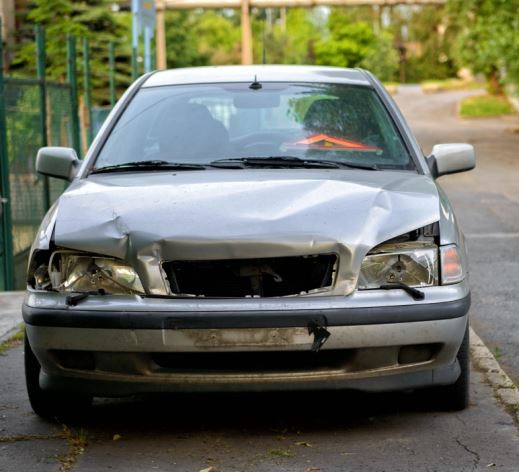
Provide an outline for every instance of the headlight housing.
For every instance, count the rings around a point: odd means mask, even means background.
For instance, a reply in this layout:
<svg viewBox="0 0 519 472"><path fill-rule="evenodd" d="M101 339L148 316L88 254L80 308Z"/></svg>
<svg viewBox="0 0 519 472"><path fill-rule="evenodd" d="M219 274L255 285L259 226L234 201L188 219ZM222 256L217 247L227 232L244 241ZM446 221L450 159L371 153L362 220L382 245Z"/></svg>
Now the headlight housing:
<svg viewBox="0 0 519 472"><path fill-rule="evenodd" d="M384 243L376 247L364 258L361 268L358 285L358 289L377 289L382 285L399 282L414 287L424 287L438 285L438 245L428 241L408 241L404 242L394 242Z"/></svg>
<svg viewBox="0 0 519 472"><path fill-rule="evenodd" d="M52 254L49 263L49 273L51 284L53 289L64 292L82 292L101 291L108 294L144 294L144 290L138 275L132 267L116 259L66 251L57 251Z"/></svg>

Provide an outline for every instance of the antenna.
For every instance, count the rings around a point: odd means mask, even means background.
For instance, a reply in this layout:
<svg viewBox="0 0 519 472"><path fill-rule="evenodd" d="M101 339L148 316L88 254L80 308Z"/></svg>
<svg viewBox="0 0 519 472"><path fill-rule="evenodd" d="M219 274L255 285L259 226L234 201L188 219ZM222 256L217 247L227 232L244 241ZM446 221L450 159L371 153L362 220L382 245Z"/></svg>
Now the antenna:
<svg viewBox="0 0 519 472"><path fill-rule="evenodd" d="M262 88L262 84L261 83L257 81L257 77L255 74L254 80L249 86L250 89L254 90L258 90Z"/></svg>

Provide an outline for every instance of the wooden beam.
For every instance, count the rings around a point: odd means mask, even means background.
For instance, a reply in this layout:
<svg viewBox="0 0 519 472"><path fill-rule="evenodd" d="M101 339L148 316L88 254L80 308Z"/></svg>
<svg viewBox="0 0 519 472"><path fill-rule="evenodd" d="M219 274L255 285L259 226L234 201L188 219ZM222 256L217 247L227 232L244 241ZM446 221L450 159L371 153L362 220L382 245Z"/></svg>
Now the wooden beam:
<svg viewBox="0 0 519 472"><path fill-rule="evenodd" d="M166 7L165 6L164 1L157 1L156 6L156 58L157 64L156 66L158 70L163 70L167 69L167 57L166 42L165 11Z"/></svg>
<svg viewBox="0 0 519 472"><path fill-rule="evenodd" d="M266 8L297 7L332 6L356 6L367 5L372 6L399 5L403 4L412 5L439 4L444 4L447 0L248 0L249 7ZM229 8L240 9L242 6L242 0L163 0L164 4L167 9L183 9L206 8L220 9Z"/></svg>
<svg viewBox="0 0 519 472"><path fill-rule="evenodd" d="M249 65L253 63L252 35L249 0L241 0L241 37L242 41L241 48L241 61L243 65Z"/></svg>

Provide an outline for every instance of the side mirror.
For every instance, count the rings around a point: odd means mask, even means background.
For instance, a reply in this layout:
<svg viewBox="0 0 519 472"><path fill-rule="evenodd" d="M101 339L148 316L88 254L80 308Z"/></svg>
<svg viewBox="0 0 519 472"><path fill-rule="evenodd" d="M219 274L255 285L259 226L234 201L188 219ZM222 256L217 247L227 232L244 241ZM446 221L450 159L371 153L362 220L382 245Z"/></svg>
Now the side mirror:
<svg viewBox="0 0 519 472"><path fill-rule="evenodd" d="M439 144L434 146L431 154L427 159L428 165L434 178L444 175L471 170L475 167L475 153L472 145L459 143L453 143L451 144Z"/></svg>
<svg viewBox="0 0 519 472"><path fill-rule="evenodd" d="M36 161L36 171L41 174L46 176L53 177L70 181L74 179L76 171L79 166L80 162L74 149L63 147L43 147L38 150Z"/></svg>

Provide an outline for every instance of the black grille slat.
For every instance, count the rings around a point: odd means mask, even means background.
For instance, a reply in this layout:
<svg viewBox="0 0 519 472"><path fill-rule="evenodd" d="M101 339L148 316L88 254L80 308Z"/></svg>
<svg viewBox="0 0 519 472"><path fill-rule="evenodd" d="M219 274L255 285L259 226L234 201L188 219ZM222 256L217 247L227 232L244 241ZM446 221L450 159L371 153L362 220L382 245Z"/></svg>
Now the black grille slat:
<svg viewBox="0 0 519 472"><path fill-rule="evenodd" d="M296 295L316 289L332 286L338 256L331 254L321 255L270 258L190 261L172 261L164 263L163 267L167 275L173 293L181 295L193 295L197 296L235 298L255 296L264 297L274 297Z"/></svg>
<svg viewBox="0 0 519 472"><path fill-rule="evenodd" d="M334 370L343 369L354 356L355 350L331 350L317 352L309 351L285 351L263 352L222 352L200 353L152 353L152 360L161 368L166 369L170 372L199 373L222 373L287 372L307 372L325 370Z"/></svg>

